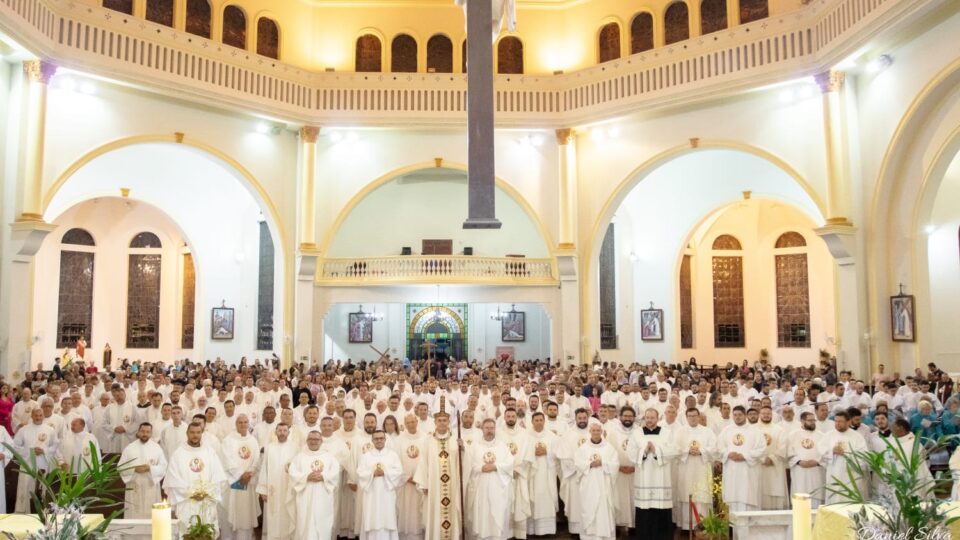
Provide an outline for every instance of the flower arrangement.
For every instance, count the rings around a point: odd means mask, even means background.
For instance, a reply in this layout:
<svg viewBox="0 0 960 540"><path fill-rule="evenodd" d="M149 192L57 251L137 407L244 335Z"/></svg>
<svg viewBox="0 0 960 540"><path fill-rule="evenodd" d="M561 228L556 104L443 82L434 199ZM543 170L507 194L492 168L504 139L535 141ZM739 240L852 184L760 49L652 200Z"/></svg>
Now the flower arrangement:
<svg viewBox="0 0 960 540"><path fill-rule="evenodd" d="M198 479L192 487L190 499L199 503L200 507L200 511L189 519L187 530L183 533L183 540L212 540L217 536L218 530L215 522L210 523L203 521L210 508L213 499L210 493L214 487Z"/></svg>
<svg viewBox="0 0 960 540"><path fill-rule="evenodd" d="M35 455L30 454L28 459L23 457L9 445L4 444L12 453L21 473L35 480L37 489L30 495L41 526L41 530L28 536L28 540L102 540L107 537L106 532L111 522L123 513L122 505L116 509L116 503L124 492L123 488L114 487L121 473L129 468L129 464L118 464L118 455L101 461L95 446L90 443L90 460L86 469L75 475L67 468L53 467L48 471L41 470L37 465ZM89 507L115 507L94 527L88 528L82 524L82 517ZM10 540L14 538L10 533L3 532L4 537Z"/></svg>
<svg viewBox="0 0 960 540"><path fill-rule="evenodd" d="M935 441L921 442L921 437L915 436L912 447L905 448L898 438L883 438L886 448L880 451L856 451L845 454L848 480L836 479L826 486L826 491L841 498L843 503L865 505L872 504L880 506L881 512L868 512L865 507L852 517L853 526L860 537L911 538L920 531L925 531L928 538L950 538L949 526L960 518L946 516L946 506L949 501L937 498L934 493L950 487L951 478L943 473L933 477L926 468L926 453L932 453L946 448L949 441L958 436L945 436ZM881 486L875 499L868 500L858 484L858 480L871 473Z"/></svg>
<svg viewBox="0 0 960 540"><path fill-rule="evenodd" d="M694 532L697 538L712 540L719 540L728 538L730 526L728 507L723 499L723 484L721 475L715 473L711 478L709 489L712 499L712 507L707 515L700 520L698 530Z"/></svg>

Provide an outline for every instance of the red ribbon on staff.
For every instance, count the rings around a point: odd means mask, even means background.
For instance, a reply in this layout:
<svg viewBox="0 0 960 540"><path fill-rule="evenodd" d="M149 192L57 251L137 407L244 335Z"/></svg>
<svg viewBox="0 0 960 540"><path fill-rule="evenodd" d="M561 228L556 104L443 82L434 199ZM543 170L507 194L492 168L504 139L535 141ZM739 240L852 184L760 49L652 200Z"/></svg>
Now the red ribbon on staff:
<svg viewBox="0 0 960 540"><path fill-rule="evenodd" d="M700 515L695 504L692 500L689 502L691 511L696 521L697 526L699 526L700 525L702 520Z"/></svg>

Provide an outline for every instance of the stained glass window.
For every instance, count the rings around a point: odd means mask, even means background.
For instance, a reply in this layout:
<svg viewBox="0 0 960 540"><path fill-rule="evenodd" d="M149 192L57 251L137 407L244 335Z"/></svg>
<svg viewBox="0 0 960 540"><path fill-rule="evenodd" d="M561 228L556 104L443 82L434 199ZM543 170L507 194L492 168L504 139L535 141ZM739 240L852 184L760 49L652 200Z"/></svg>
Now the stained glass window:
<svg viewBox="0 0 960 540"><path fill-rule="evenodd" d="M635 54L641 52L652 49L654 44L653 16L648 12L641 12L634 17L631 23L631 54Z"/></svg>
<svg viewBox="0 0 960 540"><path fill-rule="evenodd" d="M445 73L453 73L453 48L452 41L445 35L438 34L433 36L428 40L427 47L427 66L428 72Z"/></svg>
<svg viewBox="0 0 960 540"><path fill-rule="evenodd" d="M778 346L784 348L807 348L811 347L810 332L810 313L808 267L807 253L775 254ZM789 232L782 235L775 244L777 249L801 248L807 246L803 236L795 232Z"/></svg>
<svg viewBox="0 0 960 540"><path fill-rule="evenodd" d="M133 15L133 0L103 0L103 7L109 9L130 15Z"/></svg>
<svg viewBox="0 0 960 540"><path fill-rule="evenodd" d="M687 4L683 0L672 4L667 8L664 15L665 35L665 44L669 45L676 42L683 41L689 38L689 12Z"/></svg>
<svg viewBox="0 0 960 540"><path fill-rule="evenodd" d="M146 20L166 26L172 27L174 23L174 4L173 0L147 0L146 9Z"/></svg>
<svg viewBox="0 0 960 540"><path fill-rule="evenodd" d="M156 254L129 254L128 279L127 314L127 348L136 349L155 349L159 347L159 321L161 270L161 254Z"/></svg>
<svg viewBox="0 0 960 540"><path fill-rule="evenodd" d="M704 35L714 32L726 29L728 25L726 0L703 0L700 5L701 7L701 34Z"/></svg>
<svg viewBox="0 0 960 540"><path fill-rule="evenodd" d="M767 0L740 0L740 22L743 24L766 18L769 16Z"/></svg>
<svg viewBox="0 0 960 540"><path fill-rule="evenodd" d="M392 40L391 47L391 72L417 72L417 44L415 39L409 35L405 34L399 34Z"/></svg>
<svg viewBox="0 0 960 540"><path fill-rule="evenodd" d="M279 60L280 37L278 24L272 19L266 17L262 17L258 20L257 29L257 54Z"/></svg>
<svg viewBox="0 0 960 540"><path fill-rule="evenodd" d="M608 227L601 246L599 265L600 330L601 334L601 349L618 349L618 344L616 302L616 267L615 244L615 228L614 223L610 223Z"/></svg>
<svg viewBox="0 0 960 540"><path fill-rule="evenodd" d="M186 24L185 29L188 33L209 39L211 36L211 7L208 0L187 0L186 5Z"/></svg>
<svg viewBox="0 0 960 540"><path fill-rule="evenodd" d="M744 302L742 256L714 256L712 261L715 348L736 348L745 346L744 309Z"/></svg>
<svg viewBox="0 0 960 540"><path fill-rule="evenodd" d="M181 323L181 348L186 349L194 349L195 312L195 297L196 295L195 270L192 254L183 254L183 281L182 300Z"/></svg>
<svg viewBox="0 0 960 540"><path fill-rule="evenodd" d="M223 15L223 23L222 40L224 44L241 49L246 49L246 16L243 10L239 7L235 5L229 5L224 8Z"/></svg>
<svg viewBox="0 0 960 540"><path fill-rule="evenodd" d="M693 319L692 296L692 284L691 261L692 257L689 255L684 255L681 263L679 279L680 301L680 322L681 348L687 349L693 347Z"/></svg>
<svg viewBox="0 0 960 540"><path fill-rule="evenodd" d="M355 51L355 71L360 72L380 72L382 68L381 64L382 60L382 45L380 40L377 36L370 34L365 34L357 39Z"/></svg>
<svg viewBox="0 0 960 540"><path fill-rule="evenodd" d="M258 312L257 343L257 350L273 350L274 291L274 278L275 274L274 259L274 244L267 224L263 221L260 225L259 261Z"/></svg>
<svg viewBox="0 0 960 540"><path fill-rule="evenodd" d="M620 49L621 45L620 36L620 29L618 23L609 23L602 27L598 36L598 52L599 62L601 63L620 58Z"/></svg>
<svg viewBox="0 0 960 540"><path fill-rule="evenodd" d="M59 283L57 333L57 348L73 347L81 336L89 343L91 339L92 327L92 310L94 267L94 253L63 249L61 253Z"/></svg>
<svg viewBox="0 0 960 540"><path fill-rule="evenodd" d="M500 40L497 47L497 73L504 74L523 74L524 70L523 53L523 45L520 39L514 36L507 36Z"/></svg>

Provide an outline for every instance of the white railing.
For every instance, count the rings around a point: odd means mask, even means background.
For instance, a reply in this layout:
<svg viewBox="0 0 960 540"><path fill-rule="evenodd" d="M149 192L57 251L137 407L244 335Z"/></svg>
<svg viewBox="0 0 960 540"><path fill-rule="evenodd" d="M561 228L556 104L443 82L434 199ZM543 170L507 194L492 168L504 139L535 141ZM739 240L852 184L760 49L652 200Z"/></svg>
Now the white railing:
<svg viewBox="0 0 960 540"><path fill-rule="evenodd" d="M793 534L792 510L787 510L781 511L732 512L730 521L733 532L733 540L792 540ZM817 511L813 510L812 515L815 523Z"/></svg>
<svg viewBox="0 0 960 540"><path fill-rule="evenodd" d="M300 122L326 124L348 121L353 125L463 124L466 118L466 79L464 74L313 72L117 12L71 0L0 0L0 28L31 50L63 66L84 70L205 102L238 107ZM799 10L645 52L575 72L553 76L497 76L495 91L496 122L502 126L565 127L642 108L649 109L716 96L720 93L811 74L828 68L892 25L903 24L938 6L938 0L815 0Z"/></svg>
<svg viewBox="0 0 960 540"><path fill-rule="evenodd" d="M413 256L355 258L332 258L321 261L318 277L320 283L335 284L420 283L467 283L552 284L556 282L553 261L549 259L533 259L514 257L486 257L425 255Z"/></svg>

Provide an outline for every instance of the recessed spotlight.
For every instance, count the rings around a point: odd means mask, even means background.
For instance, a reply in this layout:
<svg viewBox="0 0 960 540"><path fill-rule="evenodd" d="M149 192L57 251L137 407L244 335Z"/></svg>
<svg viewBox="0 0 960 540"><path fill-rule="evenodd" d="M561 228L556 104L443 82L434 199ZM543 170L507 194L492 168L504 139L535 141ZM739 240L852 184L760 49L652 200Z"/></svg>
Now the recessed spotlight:
<svg viewBox="0 0 960 540"><path fill-rule="evenodd" d="M866 68L868 72L873 73L878 73L883 70L892 65L893 60L891 56L887 54L883 54L873 60L867 64Z"/></svg>

